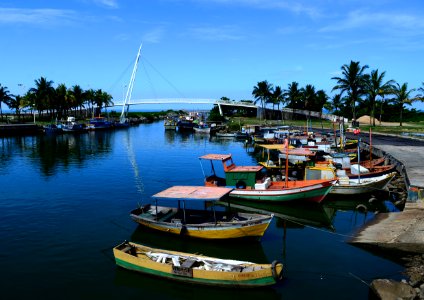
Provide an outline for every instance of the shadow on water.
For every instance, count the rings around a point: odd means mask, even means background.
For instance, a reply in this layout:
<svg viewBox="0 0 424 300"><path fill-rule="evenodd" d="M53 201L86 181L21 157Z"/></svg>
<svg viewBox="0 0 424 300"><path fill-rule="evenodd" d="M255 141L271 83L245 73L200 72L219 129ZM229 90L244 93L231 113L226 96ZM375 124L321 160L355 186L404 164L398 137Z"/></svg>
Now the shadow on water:
<svg viewBox="0 0 424 300"><path fill-rule="evenodd" d="M141 295L143 299L200 299L204 300L213 299L263 299L281 299L282 297L276 287L284 283L280 283L273 287L267 287L256 289L219 288L206 286L179 283L168 280L160 280L155 277L127 270L117 267L115 273L115 277L114 284L118 286L127 288L126 293Z"/></svg>
<svg viewBox="0 0 424 300"><path fill-rule="evenodd" d="M266 256L262 245L260 241L253 241L250 239L220 240L212 240L196 239L170 234L159 232L151 229L138 226L131 236L131 241L137 243L147 245L156 248L171 250L189 253L193 253L220 258L233 259L251 261L258 263L271 263Z"/></svg>

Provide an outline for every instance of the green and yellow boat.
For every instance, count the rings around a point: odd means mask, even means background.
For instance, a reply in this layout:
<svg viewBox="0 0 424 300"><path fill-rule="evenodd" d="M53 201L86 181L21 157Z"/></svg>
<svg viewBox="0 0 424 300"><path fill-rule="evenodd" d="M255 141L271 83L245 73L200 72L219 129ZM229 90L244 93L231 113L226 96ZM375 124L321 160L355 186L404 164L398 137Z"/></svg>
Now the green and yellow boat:
<svg viewBox="0 0 424 300"><path fill-rule="evenodd" d="M244 288L260 287L272 285L282 279L282 275L283 265L275 260L272 264L258 264L250 262L216 258L193 254L153 248L139 244L126 241L113 248L115 260L117 265L123 268L167 279L183 282L204 285Z"/></svg>

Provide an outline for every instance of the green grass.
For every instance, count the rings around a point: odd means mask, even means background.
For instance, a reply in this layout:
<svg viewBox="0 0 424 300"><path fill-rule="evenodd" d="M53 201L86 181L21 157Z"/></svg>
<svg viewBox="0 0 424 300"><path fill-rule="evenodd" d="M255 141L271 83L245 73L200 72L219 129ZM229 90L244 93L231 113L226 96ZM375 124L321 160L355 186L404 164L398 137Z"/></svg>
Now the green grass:
<svg viewBox="0 0 424 300"><path fill-rule="evenodd" d="M360 124L360 128L362 132L369 132L369 128L372 127L372 132L379 133L401 134L404 133L424 133L424 120L419 122L405 122L402 127L397 123L393 123L392 126L378 125L377 123L375 127L365 124ZM231 130L239 130L240 126L249 125L269 125L267 126L285 125L301 127L306 127L306 120L261 120L254 118L233 117L229 119L228 123ZM312 122L312 127L322 129L333 129L333 123L327 120L322 120L322 121L314 119ZM336 124L336 130L338 127Z"/></svg>

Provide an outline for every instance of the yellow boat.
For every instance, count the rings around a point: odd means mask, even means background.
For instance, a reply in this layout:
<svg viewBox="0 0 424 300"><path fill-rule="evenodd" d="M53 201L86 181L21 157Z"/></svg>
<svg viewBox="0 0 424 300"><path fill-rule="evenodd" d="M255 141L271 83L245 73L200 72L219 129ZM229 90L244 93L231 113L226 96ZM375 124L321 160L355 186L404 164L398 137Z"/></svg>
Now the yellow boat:
<svg viewBox="0 0 424 300"><path fill-rule="evenodd" d="M174 186L154 195L156 205L148 204L133 210L130 214L131 218L140 225L156 230L168 233L195 238L210 239L254 238L259 239L263 236L274 215L221 211L216 211L213 202L220 200L231 192L232 188L216 187L192 186ZM186 201L205 201L209 209L202 210L186 208ZM158 199L174 200L178 200L178 207L158 206L157 203ZM181 201L183 206L181 209Z"/></svg>
<svg viewBox="0 0 424 300"><path fill-rule="evenodd" d="M275 260L272 264L258 264L250 262L216 258L193 254L152 248L150 247L126 241L113 248L116 265L131 270L172 280L196 284L229 287L259 287L271 285L282 279L282 275L283 265Z"/></svg>

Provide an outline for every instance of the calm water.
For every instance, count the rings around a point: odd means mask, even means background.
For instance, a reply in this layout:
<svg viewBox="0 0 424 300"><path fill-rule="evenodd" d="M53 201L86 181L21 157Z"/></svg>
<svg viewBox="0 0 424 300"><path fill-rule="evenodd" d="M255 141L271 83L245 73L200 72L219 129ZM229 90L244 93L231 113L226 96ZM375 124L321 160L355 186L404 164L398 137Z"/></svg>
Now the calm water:
<svg viewBox="0 0 424 300"><path fill-rule="evenodd" d="M271 299L368 299L368 283L375 278L402 278L402 266L345 243L352 233L375 215L371 212L361 213L354 210L358 203L341 199L326 201L324 205L282 206L268 208L277 214L261 242L211 242L187 240L150 232L139 228L129 219L129 211L141 203L148 202L151 195L173 185L203 185L203 176L198 157L208 153L231 153L237 165L257 164L252 151L245 148L243 143L229 140L216 140L192 134L185 135L164 131L162 122L111 132L92 132L87 134L9 138L0 139L0 176L2 191L0 198L0 237L2 244L0 251L1 281L2 299L22 299L26 298L45 299L114 299L128 297L135 299L223 299L256 299L260 297ZM111 248L125 239L165 248L200 253L207 255L260 262L270 262L276 259L285 263L285 280L274 287L245 291L194 286L174 283L117 268L114 263ZM384 210L385 206L374 209Z"/></svg>

